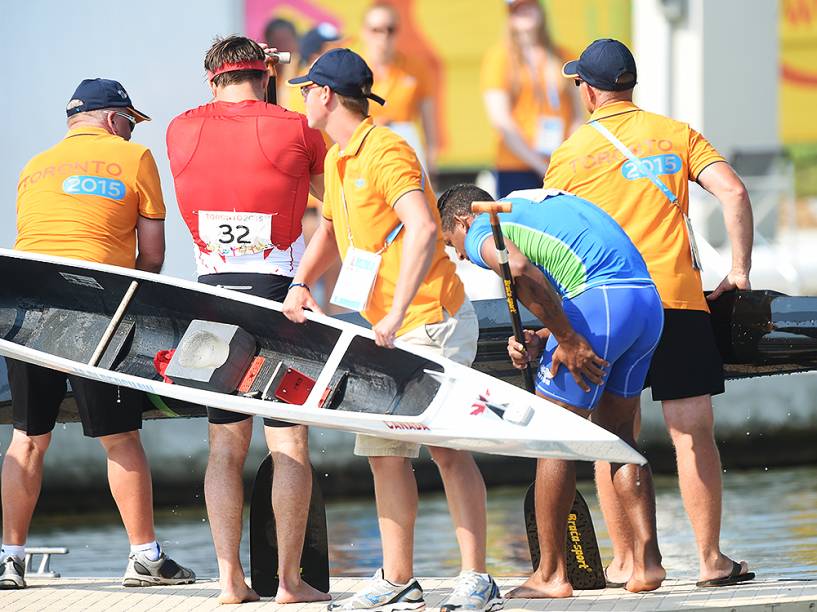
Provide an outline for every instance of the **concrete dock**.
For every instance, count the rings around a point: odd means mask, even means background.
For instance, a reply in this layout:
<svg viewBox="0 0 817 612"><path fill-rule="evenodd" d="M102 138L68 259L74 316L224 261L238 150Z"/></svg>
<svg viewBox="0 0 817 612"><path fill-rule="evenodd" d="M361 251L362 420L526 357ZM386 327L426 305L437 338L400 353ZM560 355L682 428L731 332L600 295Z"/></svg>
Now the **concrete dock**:
<svg viewBox="0 0 817 612"><path fill-rule="evenodd" d="M659 611L663 612L703 610L788 612L817 610L817 579L811 580L760 580L733 587L699 589L690 581L667 580L658 591L646 594L631 594L621 589L608 589L596 591L577 591L573 598L562 600L507 600L504 610L589 612L606 611ZM204 579L195 584L173 587L123 588L117 578L76 578L40 579L32 578L28 589L17 591L0 591L0 609L11 611L56 611L69 610L100 611L119 610L160 612L165 611L201 611L218 609L218 585L214 579ZM436 609L450 592L454 583L454 578L421 578L428 609ZM287 612L324 611L326 603L279 605L269 598L259 602L243 605L242 610L279 610ZM331 594L336 601L357 590L365 579L336 577L331 580ZM498 581L503 593L522 582L522 578L502 577Z"/></svg>

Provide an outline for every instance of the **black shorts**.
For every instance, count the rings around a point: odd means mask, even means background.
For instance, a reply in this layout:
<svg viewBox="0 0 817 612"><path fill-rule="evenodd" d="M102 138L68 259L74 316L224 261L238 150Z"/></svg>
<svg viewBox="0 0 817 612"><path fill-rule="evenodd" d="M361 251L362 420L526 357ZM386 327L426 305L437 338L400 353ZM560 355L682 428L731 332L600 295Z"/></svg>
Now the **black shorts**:
<svg viewBox="0 0 817 612"><path fill-rule="evenodd" d="M664 325L661 338L653 356L645 387L652 387L652 400L659 401L680 399L705 395L716 395L724 392L724 378L722 358L717 347L708 312L691 310L664 309Z"/></svg>
<svg viewBox="0 0 817 612"><path fill-rule="evenodd" d="M85 435L92 438L140 430L142 423L143 392L82 378L7 358L6 360L12 401L14 428L32 436L45 435L53 430L59 413L59 408L66 394L66 380L70 381Z"/></svg>
<svg viewBox="0 0 817 612"><path fill-rule="evenodd" d="M286 297L292 278L290 277L272 274L248 273L219 273L199 276L198 281L204 284L242 292L252 295L279 302L283 302ZM250 415L243 414L216 408L207 407L208 422L215 424L226 424L240 422L250 418ZM291 427L295 424L276 420L264 418L264 426L275 427Z"/></svg>

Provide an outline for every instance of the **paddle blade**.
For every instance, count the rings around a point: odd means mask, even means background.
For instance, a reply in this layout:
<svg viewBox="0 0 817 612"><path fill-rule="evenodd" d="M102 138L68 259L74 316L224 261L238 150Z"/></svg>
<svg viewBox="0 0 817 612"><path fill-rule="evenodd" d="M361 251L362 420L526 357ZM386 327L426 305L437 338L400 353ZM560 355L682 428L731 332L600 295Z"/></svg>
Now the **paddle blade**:
<svg viewBox="0 0 817 612"><path fill-rule="evenodd" d="M580 492L577 490L568 518L566 541L566 555L568 579L575 589L587 590L604 589L606 585L604 571L589 509L586 502ZM524 501L525 525L533 570L537 570L540 560L540 553L535 511L535 485L531 484L527 490Z"/></svg>
<svg viewBox="0 0 817 612"><path fill-rule="evenodd" d="M263 597L274 596L278 588L278 551L276 535L276 525L271 503L272 480L274 467L271 456L268 455L260 465L256 475L251 499L250 516L250 563L252 588ZM319 590L329 593L329 569L327 529L324 503L316 474L313 470L312 490L301 560L301 574L304 581Z"/></svg>

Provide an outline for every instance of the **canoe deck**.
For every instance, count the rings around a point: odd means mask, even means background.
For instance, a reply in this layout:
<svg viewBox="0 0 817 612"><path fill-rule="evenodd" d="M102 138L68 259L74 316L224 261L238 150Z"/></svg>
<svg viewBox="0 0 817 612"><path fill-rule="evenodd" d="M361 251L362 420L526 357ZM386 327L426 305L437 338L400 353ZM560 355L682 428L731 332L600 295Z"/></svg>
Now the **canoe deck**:
<svg viewBox="0 0 817 612"><path fill-rule="evenodd" d="M504 610L559 611L641 611L740 610L785 612L817 609L817 580L776 580L758 581L738 586L713 589L698 589L689 581L668 580L660 590L647 594L630 594L621 589L577 592L575 597L564 600L507 600ZM0 607L6 610L100 610L201 611L219 609L217 581L205 578L195 584L175 587L154 587L139 589L121 587L118 579L104 578L61 578L57 579L31 579L26 590L0 592ZM426 593L427 606L431 609L437 608L454 586L454 578L421 578L421 583ZM288 612L324 611L325 603L280 606L269 598L243 607L242 610L280 610ZM336 577L331 579L331 592L335 600L359 589L365 578ZM522 578L504 577L497 580L503 592L520 583Z"/></svg>

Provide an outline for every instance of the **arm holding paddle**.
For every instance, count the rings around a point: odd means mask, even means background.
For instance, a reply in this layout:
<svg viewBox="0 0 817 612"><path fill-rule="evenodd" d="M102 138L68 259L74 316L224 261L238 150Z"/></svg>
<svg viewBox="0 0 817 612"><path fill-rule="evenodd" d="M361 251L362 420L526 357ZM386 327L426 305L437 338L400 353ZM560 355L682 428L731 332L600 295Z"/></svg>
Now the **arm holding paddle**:
<svg viewBox="0 0 817 612"><path fill-rule="evenodd" d="M521 253L512 242L506 241L510 271L515 283L520 301L545 325L547 330L560 342L553 355L552 376L556 374L561 365L567 367L578 385L585 390L590 390L583 377L596 384L602 381L604 374L603 369L608 363L596 354L584 337L574 331L565 314L560 299L542 272ZM496 249L486 240L481 247L481 254L486 264L498 274L501 274L501 266ZM518 353L522 347L512 336L509 340L509 355L512 349ZM546 342L537 342L539 352ZM529 362L534 358L528 355Z"/></svg>

